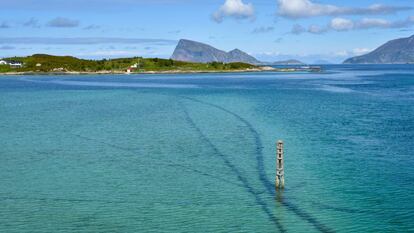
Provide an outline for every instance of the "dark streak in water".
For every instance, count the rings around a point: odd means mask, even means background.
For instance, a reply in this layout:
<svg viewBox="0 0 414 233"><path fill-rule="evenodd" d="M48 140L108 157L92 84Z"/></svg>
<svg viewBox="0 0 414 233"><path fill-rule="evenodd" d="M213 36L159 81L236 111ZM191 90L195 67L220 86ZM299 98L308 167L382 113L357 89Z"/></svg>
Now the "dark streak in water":
<svg viewBox="0 0 414 233"><path fill-rule="evenodd" d="M255 130L251 123L239 115L229 110L217 105L192 98L184 96L180 96L181 98L213 107L229 114L233 116L240 121L245 124L253 136L255 140L256 149L256 153L257 169L259 173L259 179L267 190L269 194L274 195L276 194L275 187L273 183L269 180L265 172L264 163L263 152L262 150L263 148L259 133ZM296 205L284 199L279 199L280 203L288 209L304 220L311 224L317 229L322 232L335 232L325 225L321 223L314 217L305 211L301 209Z"/></svg>
<svg viewBox="0 0 414 233"><path fill-rule="evenodd" d="M227 156L220 151L194 122L184 106L183 107L186 119L193 129L194 129L198 132L202 140L213 149L215 155L221 158L225 164L232 172L236 174L238 180L242 183L244 188L252 195L254 196L256 202L262 209L264 213L268 216L269 220L273 222L278 228L282 232L286 232L286 231L278 218L276 218L268 206L256 192L252 186L249 183L247 179L236 167L227 157Z"/></svg>

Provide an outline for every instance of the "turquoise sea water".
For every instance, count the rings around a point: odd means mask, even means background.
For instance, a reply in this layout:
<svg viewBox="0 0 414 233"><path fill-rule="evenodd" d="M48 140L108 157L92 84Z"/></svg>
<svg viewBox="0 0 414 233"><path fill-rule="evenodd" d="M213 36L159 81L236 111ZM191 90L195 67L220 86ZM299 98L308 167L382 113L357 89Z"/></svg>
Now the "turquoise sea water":
<svg viewBox="0 0 414 233"><path fill-rule="evenodd" d="M167 75L61 76L38 76L0 77L0 232L414 232L414 66L328 66L323 73L304 73L292 74L270 73ZM286 189L277 193L274 188L275 164L275 142L278 138L285 140L286 158Z"/></svg>

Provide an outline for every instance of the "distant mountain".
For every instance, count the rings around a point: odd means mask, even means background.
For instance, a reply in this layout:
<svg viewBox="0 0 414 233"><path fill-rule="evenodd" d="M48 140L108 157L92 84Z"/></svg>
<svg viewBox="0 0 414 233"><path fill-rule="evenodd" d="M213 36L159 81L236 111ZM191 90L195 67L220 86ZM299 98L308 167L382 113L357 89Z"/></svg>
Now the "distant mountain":
<svg viewBox="0 0 414 233"><path fill-rule="evenodd" d="M414 36L410 36L412 37L398 39L390 41L383 45L378 48L372 52L365 55L351 58L343 62L346 64L399 64L414 63Z"/></svg>
<svg viewBox="0 0 414 233"><path fill-rule="evenodd" d="M278 61L271 63L274 65L302 65L306 64L298 60L292 59L283 61Z"/></svg>
<svg viewBox="0 0 414 233"><path fill-rule="evenodd" d="M262 62L258 65L264 65L268 66L277 65L304 65L306 64L298 60L292 59L289 60L285 60L273 62Z"/></svg>
<svg viewBox="0 0 414 233"><path fill-rule="evenodd" d="M252 64L258 64L260 63L257 59L238 49L235 49L229 52L226 52L215 48L209 45L194 41L181 39L179 42L171 58L173 60L192 62L206 63L211 62L220 62L227 63L236 62L240 62Z"/></svg>

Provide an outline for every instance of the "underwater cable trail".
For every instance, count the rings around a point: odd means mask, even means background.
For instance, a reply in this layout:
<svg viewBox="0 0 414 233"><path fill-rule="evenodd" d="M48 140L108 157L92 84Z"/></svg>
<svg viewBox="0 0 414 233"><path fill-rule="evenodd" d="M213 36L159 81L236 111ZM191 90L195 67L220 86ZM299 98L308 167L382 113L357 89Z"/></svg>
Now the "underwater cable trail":
<svg viewBox="0 0 414 233"><path fill-rule="evenodd" d="M258 132L254 128L251 123L239 115L221 106L210 103L186 96L178 95L173 96L184 99L201 104L215 108L227 113L233 116L247 126L247 127L254 137L256 146L256 153L257 169L259 173L259 179L262 183L269 194L275 195L274 185L267 177L264 167L263 154L262 150L263 146ZM289 201L285 199L280 199L282 200L278 200L281 204L298 216L312 225L318 230L322 232L334 232L334 231L318 221L317 219L298 207L298 206ZM109 145L109 143L103 142L102 143L112 147L117 149L126 151L126 150L137 152L129 148L123 148L113 144ZM203 172L199 172L192 169L190 169L194 172L207 176L207 173ZM26 80L24 81L37 82L45 82L43 81ZM172 95L160 94L166 96L170 97ZM177 164L175 166L183 166ZM81 134L77 136L82 137Z"/></svg>
<svg viewBox="0 0 414 233"><path fill-rule="evenodd" d="M190 124L199 132L202 137L204 141L208 142L207 144L213 149L216 154L224 158L225 164L232 169L231 170L237 174L239 179L243 185L229 181L220 177L211 175L205 172L195 169L179 164L175 163L172 161L168 161L168 166L175 166L183 168L199 174L213 178L221 181L227 183L237 186L247 188L249 193L255 196L256 202L261 206L263 211L267 214L270 220L275 223L281 233L286 231L279 221L273 214L270 209L266 204L261 198L249 184L246 178L242 176L241 172L226 158L224 154L219 151L218 149L203 133L195 124L192 120L187 111L185 111L186 117ZM138 148L123 147L121 146L104 141L91 138L78 134L71 134L74 136L80 138L84 140L92 141L115 149L130 153L132 155L136 155Z"/></svg>
<svg viewBox="0 0 414 233"><path fill-rule="evenodd" d="M256 157L257 167L259 179L262 183L269 194L274 195L276 194L275 186L268 178L266 174L264 166L263 150L262 142L259 133L256 131L251 123L239 115L227 109L220 106L193 98L185 96L178 96L181 98L215 108L220 110L231 115L247 126L250 132L253 136L255 141L256 153L255 151ZM291 211L305 221L312 225L321 232L327 233L335 231L317 220L317 219L291 202L283 198L278 200L284 207ZM213 143L204 135L202 131L198 128L200 135L206 139L205 141L213 148L217 151L219 151ZM237 176L243 178L237 168L232 165ZM185 108L186 115L189 116L187 111ZM194 123L190 117L190 121ZM247 182L247 178L243 180Z"/></svg>
<svg viewBox="0 0 414 233"><path fill-rule="evenodd" d="M269 220L273 222L277 227L280 232L287 232L283 226L278 218L276 218L268 206L249 183L247 179L227 157L226 155L219 150L203 132L195 123L192 119L187 110L183 104L183 109L186 119L193 129L195 129L199 134L201 139L213 150L215 155L219 156L223 161L226 166L234 173L236 174L238 180L242 183L244 188L254 197L256 202L261 208L264 213L268 216Z"/></svg>

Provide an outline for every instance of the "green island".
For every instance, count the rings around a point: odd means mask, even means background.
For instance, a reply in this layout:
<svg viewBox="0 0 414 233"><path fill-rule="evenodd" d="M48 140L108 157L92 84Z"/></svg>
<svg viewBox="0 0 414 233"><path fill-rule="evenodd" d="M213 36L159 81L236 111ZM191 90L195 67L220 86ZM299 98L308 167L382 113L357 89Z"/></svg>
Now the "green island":
<svg viewBox="0 0 414 233"><path fill-rule="evenodd" d="M177 61L171 59L149 58L136 57L111 59L93 60L80 59L72 56L55 56L43 54L35 54L35 55L24 57L13 57L1 59L9 64L0 65L0 73L5 74L47 73L67 74L74 73L99 73L103 74L110 73L181 73L204 72L234 72L259 71L266 70L266 68L240 62L232 63L210 62L212 63L200 63Z"/></svg>
<svg viewBox="0 0 414 233"><path fill-rule="evenodd" d="M249 72L260 72L264 71L283 72L317 72L321 71L320 67L294 67L276 68L268 66L261 66L240 62L227 63L219 62L200 63L180 61L169 59L136 57L128 58L105 59L97 60L80 59L72 56L56 56L44 54L35 54L35 55L24 57L15 57L5 58L0 60L0 74L7 75L34 74L121 74L140 73L144 74L165 73L196 73Z"/></svg>

